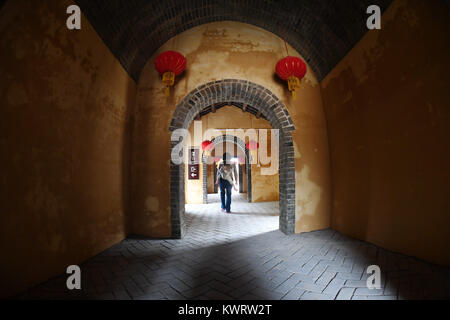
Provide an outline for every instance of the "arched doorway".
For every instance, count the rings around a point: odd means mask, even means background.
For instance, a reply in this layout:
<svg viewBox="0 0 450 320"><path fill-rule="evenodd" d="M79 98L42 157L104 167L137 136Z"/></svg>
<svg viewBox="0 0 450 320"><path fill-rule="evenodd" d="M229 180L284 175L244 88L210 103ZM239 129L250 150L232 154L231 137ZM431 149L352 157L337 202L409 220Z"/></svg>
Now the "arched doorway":
<svg viewBox="0 0 450 320"><path fill-rule="evenodd" d="M295 176L294 151L291 131L295 129L287 109L279 98L274 95L271 91L255 83L245 80L228 79L210 82L199 87L190 92L177 106L172 118L169 130L173 132L178 129L188 129L192 121L204 110L216 103L228 103L239 106L246 105L258 110L269 122L273 128L279 130L279 183L280 213L279 224L280 230L286 234L293 234L295 229ZM184 185L184 164L176 164L171 161L170 166L170 203L172 234L172 238L181 238L185 235L184 206L185 202ZM171 155L173 150L180 141L171 141Z"/></svg>
<svg viewBox="0 0 450 320"><path fill-rule="evenodd" d="M227 134L213 138L211 141L215 147L220 144L224 142L230 142L236 145L242 152L245 156L245 169L247 184L246 182L247 190L247 198L248 202L252 202L251 191L251 160L252 162L251 154L245 146L245 142L241 139L235 136L231 135L225 135ZM203 170L203 202L206 204L208 201L208 196L207 179L208 175L207 170L207 158L204 151L202 156ZM239 174L240 178L243 175Z"/></svg>

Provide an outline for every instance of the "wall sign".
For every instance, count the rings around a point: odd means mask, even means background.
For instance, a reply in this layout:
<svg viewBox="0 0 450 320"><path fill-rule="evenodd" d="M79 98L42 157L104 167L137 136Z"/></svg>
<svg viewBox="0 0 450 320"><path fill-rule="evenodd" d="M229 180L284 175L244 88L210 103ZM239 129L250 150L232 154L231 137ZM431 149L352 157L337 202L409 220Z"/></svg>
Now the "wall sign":
<svg viewBox="0 0 450 320"><path fill-rule="evenodd" d="M189 148L188 150L189 154L188 167L188 179L191 180L199 180L199 171L200 173L199 164L199 148Z"/></svg>

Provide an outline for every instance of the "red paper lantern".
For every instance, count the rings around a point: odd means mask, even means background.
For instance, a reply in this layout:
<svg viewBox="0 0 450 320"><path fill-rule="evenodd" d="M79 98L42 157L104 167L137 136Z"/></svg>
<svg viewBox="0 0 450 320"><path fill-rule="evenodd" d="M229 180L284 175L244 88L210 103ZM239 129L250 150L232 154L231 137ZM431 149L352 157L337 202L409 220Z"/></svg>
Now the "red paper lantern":
<svg viewBox="0 0 450 320"><path fill-rule="evenodd" d="M186 66L186 59L183 55L176 51L170 51L170 50L161 53L155 60L155 67L158 72L162 75L162 81L166 86L165 94L168 96L170 91L170 86L173 86L174 82L176 76L180 75L184 70Z"/></svg>
<svg viewBox="0 0 450 320"><path fill-rule="evenodd" d="M210 140L206 140L204 141L203 141L201 146L202 148L202 150L206 150L209 151L213 149L214 149L214 145Z"/></svg>
<svg viewBox="0 0 450 320"><path fill-rule="evenodd" d="M289 91L291 91L294 99L296 98L296 90L300 88L300 80L303 79L307 71L307 67L303 60L297 57L288 56L278 61L276 68L276 72L279 77L284 80L287 80L288 82Z"/></svg>
<svg viewBox="0 0 450 320"><path fill-rule="evenodd" d="M254 141L250 141L246 143L246 148L249 150L254 150L259 149L259 143L258 143Z"/></svg>

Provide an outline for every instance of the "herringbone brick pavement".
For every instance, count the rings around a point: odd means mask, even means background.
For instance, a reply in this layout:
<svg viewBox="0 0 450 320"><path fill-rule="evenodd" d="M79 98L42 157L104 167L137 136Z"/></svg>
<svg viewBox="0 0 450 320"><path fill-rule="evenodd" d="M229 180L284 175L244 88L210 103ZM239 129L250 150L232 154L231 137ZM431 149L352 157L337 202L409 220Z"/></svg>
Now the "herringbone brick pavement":
<svg viewBox="0 0 450 320"><path fill-rule="evenodd" d="M67 275L63 274L18 296L23 299L288 299L292 300L325 299L347 300L384 299L450 299L450 273L449 269L428 264L413 258L387 251L371 244L349 238L333 230L326 230L287 236L278 231L278 203L246 203L241 196L236 196L233 201L231 214L220 212L216 195L210 195L211 204L203 205L186 205L187 235L183 240L163 240L127 239L101 253L81 265L82 275L82 290L68 291L65 284ZM382 271L382 288L370 290L366 287L367 266L377 264Z"/></svg>

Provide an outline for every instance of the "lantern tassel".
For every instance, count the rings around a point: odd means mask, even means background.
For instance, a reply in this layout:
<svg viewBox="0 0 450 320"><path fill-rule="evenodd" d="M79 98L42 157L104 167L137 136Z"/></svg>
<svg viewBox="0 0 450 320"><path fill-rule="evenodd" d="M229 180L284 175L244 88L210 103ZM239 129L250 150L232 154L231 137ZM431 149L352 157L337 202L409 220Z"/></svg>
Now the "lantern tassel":
<svg viewBox="0 0 450 320"><path fill-rule="evenodd" d="M164 91L165 92L165 96L168 97L170 94L170 88L171 87L167 86Z"/></svg>

